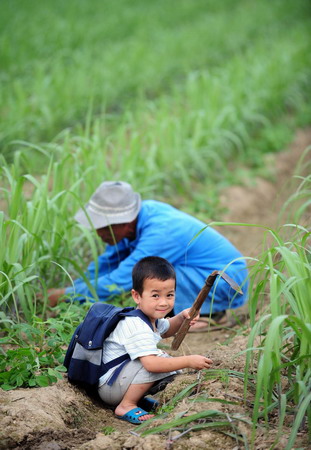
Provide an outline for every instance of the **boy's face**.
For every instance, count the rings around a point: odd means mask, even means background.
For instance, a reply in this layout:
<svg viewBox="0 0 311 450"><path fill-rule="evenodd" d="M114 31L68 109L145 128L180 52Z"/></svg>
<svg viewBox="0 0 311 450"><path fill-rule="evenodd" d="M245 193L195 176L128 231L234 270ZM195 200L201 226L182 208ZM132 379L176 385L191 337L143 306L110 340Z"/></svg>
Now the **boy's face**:
<svg viewBox="0 0 311 450"><path fill-rule="evenodd" d="M164 318L174 307L175 295L175 279L170 279L163 281L156 279L146 279L144 282L142 296L132 288L132 296L138 307L143 312L148 316L152 323L155 323L156 319Z"/></svg>

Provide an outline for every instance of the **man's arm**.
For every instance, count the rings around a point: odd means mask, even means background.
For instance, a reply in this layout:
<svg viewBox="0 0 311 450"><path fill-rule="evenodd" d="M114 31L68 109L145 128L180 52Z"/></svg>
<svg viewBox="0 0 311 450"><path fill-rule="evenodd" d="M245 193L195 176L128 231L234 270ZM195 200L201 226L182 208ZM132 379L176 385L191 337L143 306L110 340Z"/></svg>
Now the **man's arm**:
<svg viewBox="0 0 311 450"><path fill-rule="evenodd" d="M128 255L129 251L124 243L119 243L118 246L107 246L105 251L98 259L98 277L96 281L96 265L94 261L90 263L86 272L85 273L85 277L89 280L89 284L94 287L94 292L97 292L96 285L102 282L105 276L116 269L120 263L120 261ZM65 288L53 288L48 290L48 297L50 306L52 307L56 306L61 299L66 296L71 296L73 300L77 300L78 301L84 299L94 300L94 296L87 283L86 280L81 277L73 281L73 285ZM111 291L109 291L106 296L111 295Z"/></svg>
<svg viewBox="0 0 311 450"><path fill-rule="evenodd" d="M165 258L175 263L169 259L178 252L178 247L172 240L166 229L160 226L148 226L141 230L141 233L134 245L137 245L129 255L129 243L125 247L125 242L121 241L117 246L107 246L107 250L101 257L109 257L109 262L113 261L113 270L107 271L99 271L99 275L97 279L90 279L90 284L94 289L100 302L109 300L115 296L130 291L132 284L132 268L139 260L146 256L156 254ZM94 296L87 284L83 279L80 278L74 281L74 286L67 287L65 290L65 295L73 295L75 300L79 300L85 298L94 299ZM94 274L94 267L92 263L89 272ZM107 251L112 252L110 256ZM117 260L119 264L115 264ZM185 251L180 249L179 251Z"/></svg>
<svg viewBox="0 0 311 450"><path fill-rule="evenodd" d="M65 296L65 288L59 288L57 289L53 288L48 290L48 298L49 304L51 307L55 307L59 302L61 299L61 298Z"/></svg>
<svg viewBox="0 0 311 450"><path fill-rule="evenodd" d="M167 244L167 248L172 247L171 243L166 243L170 239L165 240L161 233L157 230L150 229L145 231L136 242L136 246L132 252L125 257L124 253L119 255L123 258L117 267L109 273L99 276L97 280L91 280L90 283L96 291L98 299L101 301L105 301L115 296L131 290L132 284L132 270L135 264L141 259L146 256L159 253ZM80 294L83 296L94 297L85 283L81 283L75 286L77 289L69 288L66 289L66 293L73 293Z"/></svg>
<svg viewBox="0 0 311 450"><path fill-rule="evenodd" d="M90 263L85 274L87 278L91 280L95 280L96 276L103 276L106 274L110 273L117 268L121 261L125 259L128 255L129 251L128 247L124 241L122 241L117 244L117 246L113 245L114 246L107 245L104 253L99 256L97 262L97 269L94 261ZM96 270L98 271L96 275Z"/></svg>

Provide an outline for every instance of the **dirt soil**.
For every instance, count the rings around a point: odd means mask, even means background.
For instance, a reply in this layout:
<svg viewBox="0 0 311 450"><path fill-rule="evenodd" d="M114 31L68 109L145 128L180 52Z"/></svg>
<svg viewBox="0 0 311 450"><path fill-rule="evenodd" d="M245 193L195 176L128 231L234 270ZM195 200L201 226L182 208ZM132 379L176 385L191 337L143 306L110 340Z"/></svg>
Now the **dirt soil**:
<svg viewBox="0 0 311 450"><path fill-rule="evenodd" d="M135 449L139 450L168 449L229 449L236 450L246 448L244 440L250 440L251 403L254 398L254 392L248 391L246 405L243 401L243 379L236 374L245 370L245 354L237 354L245 349L249 330L246 322L244 326L226 330L188 334L178 352L169 351L171 340L166 340L163 344L172 355L198 353L207 355L214 360L214 369L224 369L232 371L228 376L218 375L207 377L202 373L185 373L180 375L157 396L160 402L164 406L160 412L164 415L151 422L150 427L165 423L178 417L212 409L225 413L225 418L234 416L235 433L239 438L232 437L232 428L207 428L196 431L190 431L191 424L185 427L189 431L182 435L180 429L143 437L134 425L116 419L112 411L68 383L66 378L49 387L32 389L19 389L7 392L0 391L0 449L64 450L71 449ZM293 186L289 182L292 178L295 166L306 147L311 144L311 129L297 131L295 140L286 151L270 156L269 171L273 181L258 179L246 182L244 186L233 186L222 193L222 204L227 207L226 221L251 223L277 227L281 207L293 191ZM221 227L220 231L224 234L247 256L256 256L259 252L264 233L261 228ZM262 423L258 429L255 444L255 449L268 449L272 447L277 435L277 418L271 415L269 431ZM185 387L194 382L200 382L193 388L191 396L179 401L173 409L168 407L169 401ZM287 417L279 442L273 449L284 449L291 429L292 417ZM296 448L304 449L308 448L306 432L301 431L295 444ZM229 401L233 404L213 402L213 398ZM205 401L192 402L204 395ZM245 308L238 312L241 316L246 313Z"/></svg>

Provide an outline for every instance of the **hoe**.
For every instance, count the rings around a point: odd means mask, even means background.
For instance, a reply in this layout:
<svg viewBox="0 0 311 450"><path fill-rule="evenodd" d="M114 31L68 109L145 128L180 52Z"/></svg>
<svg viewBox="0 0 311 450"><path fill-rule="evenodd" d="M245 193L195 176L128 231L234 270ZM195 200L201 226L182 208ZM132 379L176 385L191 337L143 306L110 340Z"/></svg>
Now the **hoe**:
<svg viewBox="0 0 311 450"><path fill-rule="evenodd" d="M171 346L171 350L177 350L187 333L190 327L190 323L193 318L196 317L199 312L201 307L212 287L216 278L218 275L222 278L236 291L241 294L243 293L238 284L225 273L223 271L219 271L215 270L206 280L204 285L200 291L189 312L190 316L190 319L185 319L181 326L176 334Z"/></svg>

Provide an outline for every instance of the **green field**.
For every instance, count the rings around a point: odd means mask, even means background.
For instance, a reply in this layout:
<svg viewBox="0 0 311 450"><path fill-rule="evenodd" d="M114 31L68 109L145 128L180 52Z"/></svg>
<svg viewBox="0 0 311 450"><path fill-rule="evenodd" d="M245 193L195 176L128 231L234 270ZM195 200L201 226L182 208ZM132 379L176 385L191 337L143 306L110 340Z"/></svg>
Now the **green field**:
<svg viewBox="0 0 311 450"><path fill-rule="evenodd" d="M311 16L309 0L225 0L218 2L207 0L115 0L53 0L2 0L0 20L0 238L0 307L1 343L16 343L15 354L0 352L0 384L4 389L47 384L56 380L63 356L63 346L82 314L80 308L61 311L59 324L47 317L46 290L51 287L69 285L72 277L82 275L87 260L96 258L103 248L93 235L73 222L73 214L88 198L102 180L125 179L145 197L164 199L183 208L207 221L221 218L219 195L221 189L257 176L271 176L265 165L266 155L283 149L291 140L296 129L311 124ZM281 423L288 408L296 414L291 445L305 416L311 421L310 400L310 309L306 302L311 299L309 230L302 226L301 218L309 204L310 177L304 177L299 190L289 201L300 200L292 220L290 238L281 231L269 231L275 243L260 254L252 270L250 309L252 330L248 347L253 348L256 337L264 328L267 338L256 355L260 363L253 421L258 422L258 409L263 408L262 416L268 421L268 410L279 407ZM43 355L39 376L32 345L38 337L48 341L53 352ZM267 288L270 293L267 307L259 326L255 321L255 313ZM289 389L279 394L281 374L286 367ZM29 348L22 351L21 333L27 333ZM26 355L32 363L19 372L20 362ZM43 302L36 299L37 292L43 292ZM7 357L10 361L11 372L7 370ZM246 364L252 365L251 355Z"/></svg>
<svg viewBox="0 0 311 450"><path fill-rule="evenodd" d="M137 130L142 120L154 140L155 128L147 124L152 119L159 123L160 130L167 125L168 113L185 126L184 133L196 150L212 140L211 131L230 131L242 140L268 120L272 120L307 101L309 93L310 59L309 6L307 1L288 2L274 1L272 6L266 1L224 1L216 7L212 1L163 1L151 2L119 0L116 5L108 1L35 2L11 1L4 0L2 4L0 45L1 49L1 122L0 139L2 152L11 153L16 146L9 143L17 139L35 143L51 141L66 128L78 134L79 126L85 126L89 110L93 120L98 119L105 124L125 122ZM303 109L300 113L301 122L310 120L309 113Z"/></svg>

